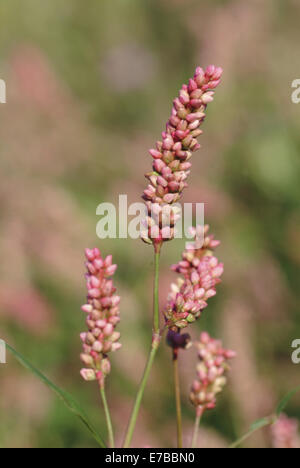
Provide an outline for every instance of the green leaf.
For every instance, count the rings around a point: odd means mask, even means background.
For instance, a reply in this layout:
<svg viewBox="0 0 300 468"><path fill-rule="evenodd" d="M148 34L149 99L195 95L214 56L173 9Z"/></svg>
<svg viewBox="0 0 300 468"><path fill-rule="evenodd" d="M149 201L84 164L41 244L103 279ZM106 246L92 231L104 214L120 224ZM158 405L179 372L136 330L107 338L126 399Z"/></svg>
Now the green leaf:
<svg viewBox="0 0 300 468"><path fill-rule="evenodd" d="M275 414L271 415L272 416L265 417L254 422L247 433L232 444L229 448L236 448L249 438L252 434L266 426L271 425L275 423L278 417L283 411L292 397L298 392L300 391L300 386L299 386L289 392L280 402L277 407Z"/></svg>
<svg viewBox="0 0 300 468"><path fill-rule="evenodd" d="M265 417L254 422L251 426L249 431L244 435L232 444L229 448L236 448L256 432L261 429L272 424L276 421L276 416L271 415L273 416Z"/></svg>
<svg viewBox="0 0 300 468"><path fill-rule="evenodd" d="M300 386L292 390L282 399L278 405L276 410L276 414L279 416L284 410L292 397L297 393L300 391Z"/></svg>
<svg viewBox="0 0 300 468"><path fill-rule="evenodd" d="M256 431L272 423L270 417L265 417L263 418L258 420L253 423L250 427L250 431Z"/></svg>
<svg viewBox="0 0 300 468"><path fill-rule="evenodd" d="M61 399L69 410L80 419L90 432L102 449L106 447L101 437L88 419L88 418L76 400L69 394L57 386L52 382L37 369L32 365L19 353L13 348L10 345L6 344L7 349L12 353L22 366L29 370L37 377Z"/></svg>

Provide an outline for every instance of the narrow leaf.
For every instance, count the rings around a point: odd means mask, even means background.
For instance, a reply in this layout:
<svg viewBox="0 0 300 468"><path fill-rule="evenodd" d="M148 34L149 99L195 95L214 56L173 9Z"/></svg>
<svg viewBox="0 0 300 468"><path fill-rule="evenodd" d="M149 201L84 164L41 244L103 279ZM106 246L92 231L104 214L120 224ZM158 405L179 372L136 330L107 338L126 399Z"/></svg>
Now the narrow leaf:
<svg viewBox="0 0 300 468"><path fill-rule="evenodd" d="M284 410L292 397L297 393L300 391L300 386L292 390L282 399L278 405L276 410L276 414L279 416Z"/></svg>
<svg viewBox="0 0 300 468"><path fill-rule="evenodd" d="M276 416L271 415L273 416L266 417L254 422L251 426L249 431L244 435L232 444L229 448L236 448L239 446L246 440L256 432L261 429L272 424L276 421Z"/></svg>
<svg viewBox="0 0 300 468"><path fill-rule="evenodd" d="M37 377L60 398L71 412L78 417L87 428L98 443L102 449L106 447L101 437L91 423L83 410L75 399L68 393L60 388L52 382L37 369L32 365L18 352L13 348L10 345L6 344L7 349L12 353L22 366L29 370Z"/></svg>
<svg viewBox="0 0 300 468"><path fill-rule="evenodd" d="M257 421L252 424L249 431L230 446L229 448L235 448L242 444L246 440L254 433L260 429L267 426L275 423L278 418L278 416L282 413L292 397L300 391L300 386L299 386L289 392L279 403L276 410L275 414L261 419Z"/></svg>
<svg viewBox="0 0 300 468"><path fill-rule="evenodd" d="M250 428L250 431L256 431L270 424L271 424L270 417L265 417L261 419L256 421L253 423L252 424Z"/></svg>

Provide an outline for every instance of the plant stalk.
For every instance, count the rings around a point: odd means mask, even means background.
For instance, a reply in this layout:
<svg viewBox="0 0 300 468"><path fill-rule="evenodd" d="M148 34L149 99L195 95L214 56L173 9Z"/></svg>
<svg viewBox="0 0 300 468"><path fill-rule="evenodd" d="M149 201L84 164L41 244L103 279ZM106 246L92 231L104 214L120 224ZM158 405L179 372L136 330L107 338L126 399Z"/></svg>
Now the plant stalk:
<svg viewBox="0 0 300 468"><path fill-rule="evenodd" d="M155 246L154 271L153 306L153 323L152 344L148 358L135 400L126 433L123 445L123 448L129 448L133 435L144 392L154 361L161 339L159 312L159 271L160 249L160 245Z"/></svg>
<svg viewBox="0 0 300 468"><path fill-rule="evenodd" d="M156 247L158 248L155 248L154 261L155 265L154 278L153 299L153 328L154 334L159 334L160 327L159 308L159 271L160 251L160 247Z"/></svg>
<svg viewBox="0 0 300 468"><path fill-rule="evenodd" d="M160 338L158 342L154 340L151 349L146 365L142 379L139 386L134 405L128 426L123 446L123 448L129 448L130 446L137 419L142 400L144 392L150 373L153 363L156 354L159 346Z"/></svg>
<svg viewBox="0 0 300 468"><path fill-rule="evenodd" d="M178 361L178 348L173 349L173 362L174 380L175 398L176 406L176 410L177 432L177 446L178 448L182 448L183 444L182 437L182 416L181 407L180 384L179 374Z"/></svg>
<svg viewBox="0 0 300 468"><path fill-rule="evenodd" d="M109 409L108 404L106 398L106 396L104 384L100 385L100 392L104 409L106 420L110 449L115 447L114 436L111 418Z"/></svg>
<svg viewBox="0 0 300 468"><path fill-rule="evenodd" d="M198 435L201 419L203 412L202 408L197 408L196 413L194 428L191 448L197 448L198 442Z"/></svg>

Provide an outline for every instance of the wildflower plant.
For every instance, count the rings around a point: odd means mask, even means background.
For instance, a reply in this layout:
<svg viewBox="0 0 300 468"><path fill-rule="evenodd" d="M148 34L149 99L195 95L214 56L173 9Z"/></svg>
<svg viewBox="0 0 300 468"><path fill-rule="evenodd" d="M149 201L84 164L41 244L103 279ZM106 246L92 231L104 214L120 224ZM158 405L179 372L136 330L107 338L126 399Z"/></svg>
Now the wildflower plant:
<svg viewBox="0 0 300 468"><path fill-rule="evenodd" d="M110 361L108 356L110 352L117 351L121 346L119 341L120 333L115 329L120 320L119 313L119 309L120 297L115 294L116 289L111 278L115 273L117 266L112 263L112 255L102 258L99 248L86 249L85 255L87 260L86 265L87 271L86 275L87 289L87 303L82 306L82 310L87 314L86 323L88 331L81 333L80 337L83 344L83 351L80 357L82 362L86 367L81 370L81 375L85 381L92 381L97 380L99 385L101 395L106 415L110 442L110 446L114 446L114 438L110 414L108 410L105 392L105 380L111 369Z"/></svg>
<svg viewBox="0 0 300 468"><path fill-rule="evenodd" d="M144 222L144 229L141 235L143 241L153 245L155 263L154 284L153 319L152 346L138 393L136 398L124 443L124 447L128 447L131 441L146 382L148 377L165 329L171 329L173 324L178 329L181 324L185 326L194 319L205 306L205 301L198 297L201 292L197 285L196 271L181 284L173 287L173 297L169 297L167 308L165 312L166 323L160 327L159 302L159 264L161 248L164 242L172 240L178 213L174 204L180 200L183 190L188 186L187 179L192 166L191 159L193 153L201 147L197 139L202 133L201 125L205 119L207 105L213 101L214 90L220 83L223 69L212 65L204 71L201 67L197 68L194 75L187 84L183 85L178 96L174 99L171 115L166 124L166 129L162 134L162 140L156 142L156 147L148 150L153 160L152 171L145 174L149 184L143 194L148 214ZM177 415L178 446L182 447L180 397L178 367L178 348L173 346L173 353L175 388ZM163 223L166 218L169 224Z"/></svg>
<svg viewBox="0 0 300 468"><path fill-rule="evenodd" d="M208 233L208 226L191 228L193 241L182 254L182 260L171 268L182 276L172 286L163 314L164 322L161 326L158 298L159 286L159 264L160 254L163 243L173 238L175 225L179 215L175 205L180 200L183 190L188 186L187 181L191 166L192 153L201 148L197 138L202 134L201 126L205 120L207 105L213 101L214 89L219 85L223 69L211 65L205 71L199 67L187 84L183 85L178 95L173 102L172 111L161 140L149 152L153 159L152 171L146 174L149 183L143 194L147 210L147 215L143 222L141 237L144 242L153 245L155 258L152 342L149 355L133 407L122 447L126 448L130 446L145 387L164 332L168 329L167 342L173 349L173 354L178 434L178 446L182 447L180 393L178 367L178 349L188 349L190 343L189 334L180 334L180 330L196 320L207 305L207 300L216 294L216 287L223 272L223 266L213 254L213 250L220 244ZM86 249L87 285L88 292L87 301L81 308L87 315L86 323L88 330L81 334L83 349L81 360L85 366L80 372L84 380L98 382L106 415L110 446L114 447L114 440L111 419L105 395L105 381L110 371L109 353L116 350L121 346L119 342L120 333L114 330L120 319L119 312L120 297L115 294L115 289L111 277L116 269L111 257L102 258L100 251L95 249ZM201 233L203 240L201 244Z"/></svg>
<svg viewBox="0 0 300 468"><path fill-rule="evenodd" d="M222 69L211 65L205 70L198 67L188 84L184 84L174 101L170 117L161 138L149 152L153 160L151 172L145 173L149 183L143 194L147 214L142 224L141 239L154 249L153 317L150 351L132 408L122 446L126 448L130 447L144 393L153 364L164 335L172 353L177 430L177 447L183 447L180 381L178 361L181 352L189 352L196 346L197 354L196 377L193 382L191 377L190 400L195 409L195 422L192 447L196 447L199 423L204 412L215 408L218 396L225 386L230 361L236 352L223 348L221 341L211 338L207 332L202 332L198 341L193 343L188 328L199 319L209 304L210 299L216 295L224 269L214 252L220 243L209 231L209 226L190 227L192 240L186 246L179 261L170 268L178 278L171 284L163 310L159 310L159 265L161 250L165 242L173 239L179 214L176 204L182 197L192 166L192 154L200 148L199 138L202 133L202 125L206 117L207 106L213 101L215 90L221 81ZM110 355L121 347L118 325L122 317L121 298L117 294L113 277L117 268L110 255L103 257L98 247L85 250L87 298L81 309L85 315L86 328L80 335L82 346L80 357L83 366L80 373L84 381L97 383L105 412L110 447L115 447L113 424L106 395L106 382L111 372ZM293 445L297 426L280 416L288 398L286 398L277 413L260 421L244 436L231 446L236 447L257 429L272 424L278 419L278 424L273 428L274 445ZM65 403L86 425L102 448L106 446L102 439L73 398L50 381L7 344L7 347L25 367L31 370L62 399Z"/></svg>

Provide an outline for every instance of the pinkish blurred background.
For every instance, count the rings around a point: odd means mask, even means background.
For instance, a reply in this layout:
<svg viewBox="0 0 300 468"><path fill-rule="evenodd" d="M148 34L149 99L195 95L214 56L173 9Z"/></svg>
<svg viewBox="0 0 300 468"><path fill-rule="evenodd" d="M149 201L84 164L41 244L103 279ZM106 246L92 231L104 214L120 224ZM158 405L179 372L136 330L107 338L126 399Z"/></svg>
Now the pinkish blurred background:
<svg viewBox="0 0 300 468"><path fill-rule="evenodd" d="M83 383L79 375L80 332L85 319L79 308L85 295L83 247L97 245L105 254L112 253L118 265L117 283L122 299L122 350L114 356L113 371L109 383L109 398L119 440L122 436L148 351L151 313L152 251L138 240L99 240L96 236L96 206L102 202L117 202L119 194L127 193L129 202L138 201L145 184L143 175L150 167L150 157L147 152L161 132L178 89L193 73L196 66L214 63L224 68L224 77L203 129L202 150L194 155L190 186L183 197L186 202L206 202L206 220L223 244L218 253L225 264L224 282L200 321L191 330L195 338L202 328L224 340L225 345L237 351L230 381L215 410L205 416L200 435L201 446L224 447L247 429L251 422L272 412L282 394L299 384L299 367L291 362L291 342L300 337L299 296L300 232L300 161L300 107L291 102L291 82L299 76L299 26L300 2L295 0L173 0L91 1L69 0L48 2L11 0L1 4L0 78L7 82L7 104L0 104L0 253L0 337L15 347L58 384L76 396L98 427L104 432L104 419L95 385ZM21 368L9 354L7 365L0 365L0 447L93 447L94 443L84 428L40 382ZM170 351L164 346L152 373L134 439L134 446L175 447L176 432ZM194 410L188 402L188 391L195 374L195 355L187 351L181 362L185 440L190 437ZM168 267L179 259L184 242L176 240L164 246L162 260L161 300L163 305L172 277ZM247 441L247 447L270 447L270 430L264 430ZM286 412L296 418L300 418L300 398L295 395Z"/></svg>

